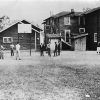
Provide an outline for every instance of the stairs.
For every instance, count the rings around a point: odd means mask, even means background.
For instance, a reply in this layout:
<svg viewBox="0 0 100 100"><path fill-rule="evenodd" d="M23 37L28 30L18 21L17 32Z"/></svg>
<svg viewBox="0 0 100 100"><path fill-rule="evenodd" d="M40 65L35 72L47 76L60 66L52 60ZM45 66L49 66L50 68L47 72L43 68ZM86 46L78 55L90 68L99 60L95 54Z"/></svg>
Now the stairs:
<svg viewBox="0 0 100 100"><path fill-rule="evenodd" d="M62 50L72 50L72 45L71 44L67 42L62 39L61 38L62 46Z"/></svg>
<svg viewBox="0 0 100 100"><path fill-rule="evenodd" d="M72 45L68 42L64 41L66 40L61 39L62 43L63 42L67 45L71 47Z"/></svg>

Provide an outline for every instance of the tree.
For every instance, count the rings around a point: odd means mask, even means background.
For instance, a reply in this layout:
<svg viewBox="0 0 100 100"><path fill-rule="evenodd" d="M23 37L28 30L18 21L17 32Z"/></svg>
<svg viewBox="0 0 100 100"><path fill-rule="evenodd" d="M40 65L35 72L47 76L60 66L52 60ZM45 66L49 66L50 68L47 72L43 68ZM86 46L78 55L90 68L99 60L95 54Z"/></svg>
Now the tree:
<svg viewBox="0 0 100 100"><path fill-rule="evenodd" d="M10 18L7 16L5 15L1 17L0 20L0 30L1 30L6 27L10 24Z"/></svg>

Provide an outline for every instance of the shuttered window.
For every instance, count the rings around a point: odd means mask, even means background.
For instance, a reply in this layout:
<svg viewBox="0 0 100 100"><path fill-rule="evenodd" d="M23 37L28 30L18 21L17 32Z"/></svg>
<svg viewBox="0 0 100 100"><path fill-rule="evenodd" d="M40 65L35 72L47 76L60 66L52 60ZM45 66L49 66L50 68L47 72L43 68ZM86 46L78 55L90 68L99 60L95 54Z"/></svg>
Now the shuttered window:
<svg viewBox="0 0 100 100"><path fill-rule="evenodd" d="M79 28L79 33L85 33L85 28Z"/></svg>
<svg viewBox="0 0 100 100"><path fill-rule="evenodd" d="M13 38L11 37L3 37L3 43L12 43L13 42Z"/></svg>
<svg viewBox="0 0 100 100"><path fill-rule="evenodd" d="M64 17L64 25L70 25L70 17Z"/></svg>
<svg viewBox="0 0 100 100"><path fill-rule="evenodd" d="M94 42L97 42L97 33L94 33Z"/></svg>

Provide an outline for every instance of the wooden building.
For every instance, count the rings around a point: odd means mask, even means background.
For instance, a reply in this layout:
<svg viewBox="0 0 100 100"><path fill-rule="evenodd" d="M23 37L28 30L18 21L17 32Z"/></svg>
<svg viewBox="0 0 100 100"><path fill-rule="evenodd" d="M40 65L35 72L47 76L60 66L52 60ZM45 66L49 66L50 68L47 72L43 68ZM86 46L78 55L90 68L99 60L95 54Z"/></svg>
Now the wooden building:
<svg viewBox="0 0 100 100"><path fill-rule="evenodd" d="M85 27L86 33L88 33L87 39L86 42L87 40L86 46L87 50L96 50L97 48L97 46L100 41L100 7L96 7L98 8L94 8L89 10L82 13L82 16L86 17L85 18Z"/></svg>
<svg viewBox="0 0 100 100"><path fill-rule="evenodd" d="M74 36L72 39L72 46L73 50L86 51L86 36L88 36L88 34L79 34L81 35Z"/></svg>
<svg viewBox="0 0 100 100"><path fill-rule="evenodd" d="M42 30L38 27L32 23L26 20L19 20L21 21L17 21L10 25L10 26L3 28L0 32L0 43L4 43L3 44L6 49L10 49L10 45L12 42L15 46L17 42L19 42L21 46L21 49L25 50L27 49L31 49L29 48L36 50L40 49L39 48L40 42L40 35ZM23 27L24 31L20 32L19 31L19 25L25 26L29 25L31 26L30 31L31 32L27 33L29 31L25 30L28 28L27 27Z"/></svg>
<svg viewBox="0 0 100 100"><path fill-rule="evenodd" d="M77 50L74 48L76 48L73 42L73 40L77 41L76 40L75 38L72 38L78 36L79 38L77 39L81 38L80 35L83 34L84 34L85 38L87 35L85 32L85 20L84 16L81 15L81 12L75 12L74 9L70 9L72 10L69 12L63 11L65 12L61 12L46 19L45 19L43 24L44 24L45 41L46 44L48 42L46 38L47 38L46 34L59 34L61 37L62 45L62 49ZM82 46L81 50L87 50L86 49L86 48L84 49ZM86 39L84 39L85 42L83 43L86 43Z"/></svg>

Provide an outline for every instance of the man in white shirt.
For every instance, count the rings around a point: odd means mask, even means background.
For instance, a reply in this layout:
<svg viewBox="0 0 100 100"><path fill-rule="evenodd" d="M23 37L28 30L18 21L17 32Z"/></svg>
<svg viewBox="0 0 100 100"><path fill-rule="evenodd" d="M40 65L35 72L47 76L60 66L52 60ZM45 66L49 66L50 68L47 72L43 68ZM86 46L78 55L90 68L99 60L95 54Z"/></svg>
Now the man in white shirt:
<svg viewBox="0 0 100 100"><path fill-rule="evenodd" d="M20 57L20 46L19 42L17 42L16 47L16 61L17 59L21 60Z"/></svg>

